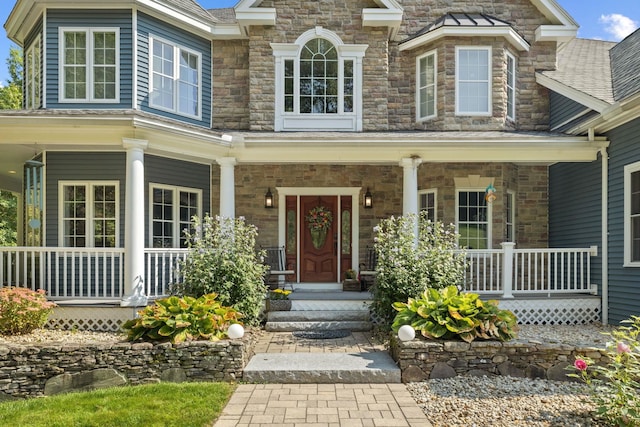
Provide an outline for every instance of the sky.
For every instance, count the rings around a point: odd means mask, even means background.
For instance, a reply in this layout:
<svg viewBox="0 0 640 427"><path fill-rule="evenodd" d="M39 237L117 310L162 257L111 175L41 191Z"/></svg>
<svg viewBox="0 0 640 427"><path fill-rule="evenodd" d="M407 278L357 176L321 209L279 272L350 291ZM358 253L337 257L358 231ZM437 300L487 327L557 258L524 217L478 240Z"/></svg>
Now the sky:
<svg viewBox="0 0 640 427"><path fill-rule="evenodd" d="M617 41L621 40L640 26L640 11L639 0L555 0L581 25L577 37L584 38ZM16 0L0 0L0 22L2 26L0 30L0 84L6 83L9 77L6 65L6 59L9 55L9 48L13 43L7 38L3 26L14 4ZM196 0L205 8L220 8L234 6L239 0Z"/></svg>

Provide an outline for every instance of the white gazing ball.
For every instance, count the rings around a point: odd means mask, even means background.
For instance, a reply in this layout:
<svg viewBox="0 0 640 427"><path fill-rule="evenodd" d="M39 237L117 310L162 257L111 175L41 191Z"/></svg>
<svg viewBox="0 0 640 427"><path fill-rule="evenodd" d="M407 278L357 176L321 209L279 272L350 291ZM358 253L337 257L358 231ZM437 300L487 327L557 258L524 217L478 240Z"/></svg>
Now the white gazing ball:
<svg viewBox="0 0 640 427"><path fill-rule="evenodd" d="M245 331L244 330L243 326L239 324L233 324L227 329L227 334L230 339L238 339L243 337Z"/></svg>
<svg viewBox="0 0 640 427"><path fill-rule="evenodd" d="M414 339L415 337L415 331L411 325L404 325L399 328L398 332L398 336L401 341L409 341Z"/></svg>

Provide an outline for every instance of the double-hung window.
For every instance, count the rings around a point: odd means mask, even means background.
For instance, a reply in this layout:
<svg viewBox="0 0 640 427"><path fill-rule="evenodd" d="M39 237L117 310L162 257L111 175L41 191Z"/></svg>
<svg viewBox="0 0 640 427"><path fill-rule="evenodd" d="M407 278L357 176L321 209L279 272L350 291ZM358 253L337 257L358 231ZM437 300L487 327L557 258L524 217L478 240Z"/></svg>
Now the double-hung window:
<svg viewBox="0 0 640 427"><path fill-rule="evenodd" d="M507 113L506 115L508 119L515 120L515 110L516 88L516 61L515 57L511 54L507 52L506 55L506 83L507 105L506 107Z"/></svg>
<svg viewBox="0 0 640 427"><path fill-rule="evenodd" d="M437 116L436 101L436 83L437 61L437 53L434 51L421 56L416 59L416 104L417 120L419 121Z"/></svg>
<svg viewBox="0 0 640 427"><path fill-rule="evenodd" d="M151 184L150 190L151 240L153 248L186 248L186 237L183 230L192 231L192 216L201 216L202 190L156 184Z"/></svg>
<svg viewBox="0 0 640 427"><path fill-rule="evenodd" d="M41 88L41 63L42 59L41 50L41 37L39 34L31 44L26 51L24 68L25 80L25 109L37 109L42 105Z"/></svg>
<svg viewBox="0 0 640 427"><path fill-rule="evenodd" d="M60 197L59 214L59 229L61 245L65 247L119 247L119 183L115 181L98 181L94 182L60 181L59 186Z"/></svg>
<svg viewBox="0 0 640 427"><path fill-rule="evenodd" d="M161 39L150 38L150 60L151 74L150 107L190 117L201 118L201 106L202 82L201 69L202 57L200 53Z"/></svg>
<svg viewBox="0 0 640 427"><path fill-rule="evenodd" d="M428 219L434 223L437 219L437 190L432 189L430 190L422 190L418 192L419 200L419 205L420 211L425 211Z"/></svg>
<svg viewBox="0 0 640 427"><path fill-rule="evenodd" d="M456 115L470 115L487 116L491 114L491 47L456 47Z"/></svg>
<svg viewBox="0 0 640 427"><path fill-rule="evenodd" d="M624 171L624 266L640 267L640 162L625 166Z"/></svg>
<svg viewBox="0 0 640 427"><path fill-rule="evenodd" d="M60 28L59 33L60 47L60 62L59 97L61 102L119 102L119 28Z"/></svg>
<svg viewBox="0 0 640 427"><path fill-rule="evenodd" d="M457 190L456 219L458 232L460 236L459 246L471 249L487 249L491 248L491 206L486 204L485 195L485 190Z"/></svg>

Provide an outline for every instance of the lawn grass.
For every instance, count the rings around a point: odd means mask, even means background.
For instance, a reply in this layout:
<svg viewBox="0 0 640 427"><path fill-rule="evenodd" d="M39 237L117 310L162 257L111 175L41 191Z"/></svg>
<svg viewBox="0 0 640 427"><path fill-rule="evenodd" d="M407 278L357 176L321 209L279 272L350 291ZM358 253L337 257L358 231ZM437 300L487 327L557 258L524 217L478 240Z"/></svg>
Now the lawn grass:
<svg viewBox="0 0 640 427"><path fill-rule="evenodd" d="M150 385L112 388L80 393L72 393L48 397L0 403L0 426L27 426L31 427L114 426L120 427L131 426L174 426L178 427L197 426L210 426L219 415L234 389L236 385L225 383L202 383L162 383Z"/></svg>

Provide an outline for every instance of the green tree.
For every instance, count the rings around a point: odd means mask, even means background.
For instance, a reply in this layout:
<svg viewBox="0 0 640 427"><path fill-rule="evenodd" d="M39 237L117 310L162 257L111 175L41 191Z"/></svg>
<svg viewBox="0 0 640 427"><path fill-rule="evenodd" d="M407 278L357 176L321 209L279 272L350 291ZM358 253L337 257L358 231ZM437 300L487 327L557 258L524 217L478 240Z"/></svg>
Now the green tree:
<svg viewBox="0 0 640 427"><path fill-rule="evenodd" d="M7 85L0 87L0 109L22 109L23 95L22 91L23 83L23 59L21 49L15 46L11 46L9 53L9 57L6 62L8 67L10 78L7 82Z"/></svg>
<svg viewBox="0 0 640 427"><path fill-rule="evenodd" d="M17 242L17 198L9 191L0 190L0 246L15 246Z"/></svg>

